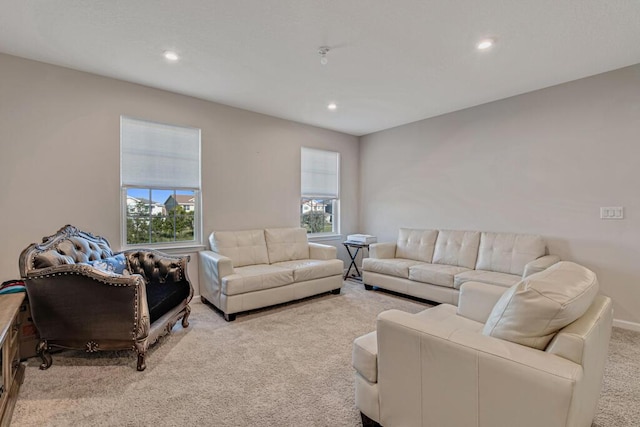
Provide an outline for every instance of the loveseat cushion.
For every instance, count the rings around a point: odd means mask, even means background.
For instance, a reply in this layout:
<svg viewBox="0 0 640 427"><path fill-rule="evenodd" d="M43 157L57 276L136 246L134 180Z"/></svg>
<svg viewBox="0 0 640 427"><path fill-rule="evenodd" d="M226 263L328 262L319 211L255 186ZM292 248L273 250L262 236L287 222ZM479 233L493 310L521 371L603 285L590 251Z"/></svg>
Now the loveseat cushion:
<svg viewBox="0 0 640 427"><path fill-rule="evenodd" d="M352 365L365 379L371 383L377 383L377 332L374 331L357 338L354 341L352 356Z"/></svg>
<svg viewBox="0 0 640 427"><path fill-rule="evenodd" d="M264 231L260 229L258 230L228 231L216 231L211 233L209 239L211 250L229 258L232 260L234 267L241 267L249 265L262 264L269 264Z"/></svg>
<svg viewBox="0 0 640 427"><path fill-rule="evenodd" d="M376 273L394 276L409 279L409 268L415 265L421 264L421 262L413 260L396 258L389 259L363 258L363 270Z"/></svg>
<svg viewBox="0 0 640 427"><path fill-rule="evenodd" d="M522 276L497 272L480 270L470 270L457 274L454 279L454 288L459 290L463 283L471 281L489 284L508 288L518 283L522 278Z"/></svg>
<svg viewBox="0 0 640 427"><path fill-rule="evenodd" d="M480 238L480 242L477 262L475 268L479 270L493 271L522 276L526 264L544 255L546 248L544 240L541 236L524 234L504 233L482 232Z"/></svg>
<svg viewBox="0 0 640 427"><path fill-rule="evenodd" d="M130 274L127 268L128 267L126 258L124 253L119 253L119 254L101 259L98 260L88 261L87 264L91 265L95 268L102 271L107 272L123 275L128 275Z"/></svg>
<svg viewBox="0 0 640 427"><path fill-rule="evenodd" d="M302 228L272 228L264 230L269 261L272 264L278 262L305 259L309 259L309 248L306 229Z"/></svg>
<svg viewBox="0 0 640 427"><path fill-rule="evenodd" d="M228 295L234 295L288 285L294 282L292 269L285 268L266 264L260 264L258 265L250 265L234 269L234 274L222 278L222 293Z"/></svg>
<svg viewBox="0 0 640 427"><path fill-rule="evenodd" d="M146 285L146 291L147 301L149 310L150 322L153 323L163 315L186 299L190 293L190 286L188 281L181 281L179 282L169 282L157 283L153 282Z"/></svg>
<svg viewBox="0 0 640 427"><path fill-rule="evenodd" d="M426 309L414 315L426 323L435 325L437 324L451 332L459 330L463 330L473 332L482 332L483 324L479 322L457 315L457 307L449 304L442 304Z"/></svg>
<svg viewBox="0 0 640 427"><path fill-rule="evenodd" d="M40 269L60 265L80 263L107 258L112 256L113 254L106 240L99 238L95 238L95 241L89 240L79 236L71 236L61 241L51 249L45 251L34 253L31 268Z"/></svg>
<svg viewBox="0 0 640 427"><path fill-rule="evenodd" d="M573 262L560 262L541 272L530 276L508 289L496 303L483 329L483 334L543 350L551 340L557 331L563 328L582 316L592 303L598 292L598 283L595 273Z"/></svg>
<svg viewBox="0 0 640 427"><path fill-rule="evenodd" d="M435 245L436 238L438 234L438 230L427 230L400 228L398 236L395 257L399 258L408 259L430 263L432 261Z"/></svg>
<svg viewBox="0 0 640 427"><path fill-rule="evenodd" d="M409 279L411 280L452 288L454 287L454 277L459 274L470 270L464 267L439 264L421 264L409 267Z"/></svg>
<svg viewBox="0 0 640 427"><path fill-rule="evenodd" d="M310 280L338 275L342 275L343 269L343 264L342 260L335 259L327 260L303 259L304 260L284 261L271 265L293 270L293 277L295 282L301 282Z"/></svg>
<svg viewBox="0 0 640 427"><path fill-rule="evenodd" d="M444 264L465 267L469 269L474 269L476 262L480 237L480 233L476 231L465 231L439 230L433 258L433 263L440 264Z"/></svg>

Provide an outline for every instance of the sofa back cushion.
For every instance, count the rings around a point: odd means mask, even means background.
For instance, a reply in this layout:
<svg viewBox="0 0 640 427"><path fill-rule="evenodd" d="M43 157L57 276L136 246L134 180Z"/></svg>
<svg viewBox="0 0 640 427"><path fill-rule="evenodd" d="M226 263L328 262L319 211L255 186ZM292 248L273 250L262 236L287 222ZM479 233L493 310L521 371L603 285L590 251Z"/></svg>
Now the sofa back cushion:
<svg viewBox="0 0 640 427"><path fill-rule="evenodd" d="M518 275L522 276L524 272L524 268L526 264L540 257L545 255L546 246L542 236L523 234L482 232L480 238L480 244L477 262L475 268L479 270L485 270Z"/></svg>
<svg viewBox="0 0 640 427"><path fill-rule="evenodd" d="M583 316L590 306L598 292L598 283L596 275L587 268L571 262L562 261L541 272L529 276L507 290L496 303L483 329L483 334L542 350L546 348L556 332Z"/></svg>
<svg viewBox="0 0 640 427"><path fill-rule="evenodd" d="M267 253L264 230L260 229L258 230L230 231L216 231L211 233L209 239L211 250L229 258L232 260L234 267L240 267L248 265L263 264L269 264L269 259Z"/></svg>
<svg viewBox="0 0 640 427"><path fill-rule="evenodd" d="M438 234L438 230L428 230L401 228L398 235L395 257L431 263L433 256L436 239Z"/></svg>
<svg viewBox="0 0 640 427"><path fill-rule="evenodd" d="M480 237L480 232L474 231L464 231L440 230L437 237L433 259L433 263L458 266L473 269L476 263Z"/></svg>
<svg viewBox="0 0 640 427"><path fill-rule="evenodd" d="M108 243L88 239L78 236L71 236L65 239L60 239L55 246L43 251L38 251L34 253L31 267L39 269L60 265L80 263L85 263L110 257L113 255Z"/></svg>
<svg viewBox="0 0 640 427"><path fill-rule="evenodd" d="M273 264L277 262L304 259L309 259L309 248L306 229L302 228L274 228L270 229L265 229L265 234L268 253L269 262Z"/></svg>

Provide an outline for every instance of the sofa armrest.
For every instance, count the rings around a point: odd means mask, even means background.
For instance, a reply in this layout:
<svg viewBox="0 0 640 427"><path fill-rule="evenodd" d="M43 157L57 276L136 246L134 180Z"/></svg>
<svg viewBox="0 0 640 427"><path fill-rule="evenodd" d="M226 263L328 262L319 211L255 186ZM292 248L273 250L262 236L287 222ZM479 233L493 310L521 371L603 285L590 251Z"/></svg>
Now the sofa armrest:
<svg viewBox="0 0 640 427"><path fill-rule="evenodd" d="M309 242L309 259L325 260L336 259L337 257L337 249L335 246Z"/></svg>
<svg viewBox="0 0 640 427"><path fill-rule="evenodd" d="M570 408L572 396L582 377L582 367L570 361L541 351L463 329L452 330L448 325L425 321L418 316L396 310L380 313L377 322L378 354L378 378L380 409L380 421L382 425L475 425L482 417L484 425L563 426ZM443 392L443 383L449 392Z"/></svg>
<svg viewBox="0 0 640 427"><path fill-rule="evenodd" d="M369 258L386 259L395 258L396 248L396 244L392 242L383 242L379 243L374 243L369 246Z"/></svg>
<svg viewBox="0 0 640 427"><path fill-rule="evenodd" d="M531 275L542 271L546 269L556 263L560 261L560 257L556 255L546 255L537 259L526 264L524 269L523 278L525 278Z"/></svg>
<svg viewBox="0 0 640 427"><path fill-rule="evenodd" d="M214 301L218 300L221 292L222 282L222 278L234 274L234 269L232 259L212 251L201 251L198 253L199 259L198 267L199 274L200 295L210 300Z"/></svg>
<svg viewBox="0 0 640 427"><path fill-rule="evenodd" d="M489 284L469 281L464 283L461 287L458 305L457 314L464 317L481 323L485 323L498 300L508 288Z"/></svg>

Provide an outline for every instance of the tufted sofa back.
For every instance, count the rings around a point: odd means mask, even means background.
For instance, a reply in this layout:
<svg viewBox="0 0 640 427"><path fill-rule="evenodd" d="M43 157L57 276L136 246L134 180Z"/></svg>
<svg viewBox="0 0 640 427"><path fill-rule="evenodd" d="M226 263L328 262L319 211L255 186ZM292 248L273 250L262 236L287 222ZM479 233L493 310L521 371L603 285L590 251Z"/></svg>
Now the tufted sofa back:
<svg viewBox="0 0 640 427"><path fill-rule="evenodd" d="M304 228L296 227L288 228L273 228L265 229L265 237L269 260L271 264L278 262L297 260L309 258L309 248L307 236L307 232Z"/></svg>
<svg viewBox="0 0 640 427"><path fill-rule="evenodd" d="M83 263L112 257L114 254L110 247L109 242L104 238L82 231L71 225L67 225L59 230L56 234L43 238L42 244L32 244L23 251L20 257L20 269L21 277L26 277L28 272L62 265ZM124 252L130 274L139 274L144 278L146 283L154 283L175 282L186 280L186 275L180 263L180 257L170 257L157 251L146 249L132 250Z"/></svg>
<svg viewBox="0 0 640 427"><path fill-rule="evenodd" d="M523 275L526 264L540 257L545 255L546 247L544 239L538 235L506 233L481 232L478 258L477 263L475 268L479 270L486 270L518 275Z"/></svg>
<svg viewBox="0 0 640 427"><path fill-rule="evenodd" d="M107 240L98 236L94 236L90 234L79 230L71 225L63 226L56 234L43 238L42 244L34 244L26 248L20 256L20 270L23 278L29 270L40 269L66 264L85 263L87 262L111 257L113 253Z"/></svg>
<svg viewBox="0 0 640 427"><path fill-rule="evenodd" d="M185 277L182 271L179 258L171 258L159 252L147 249L139 250L125 251L128 266L131 274L139 274L144 278L146 283L154 283L177 282L184 280Z"/></svg>
<svg viewBox="0 0 640 427"><path fill-rule="evenodd" d="M400 228L396 246L396 252L395 257L402 258L425 262L432 262L436 239L438 235L438 230L428 230Z"/></svg>
<svg viewBox="0 0 640 427"><path fill-rule="evenodd" d="M433 263L457 266L473 269L476 263L480 239L480 232L472 231L439 230L435 245L433 259Z"/></svg>
<svg viewBox="0 0 640 427"><path fill-rule="evenodd" d="M209 241L211 250L222 255L232 259L234 267L240 267L249 265L264 264L269 264L269 259L267 253L267 248L263 229L257 229L255 230L229 231L215 231L210 234Z"/></svg>

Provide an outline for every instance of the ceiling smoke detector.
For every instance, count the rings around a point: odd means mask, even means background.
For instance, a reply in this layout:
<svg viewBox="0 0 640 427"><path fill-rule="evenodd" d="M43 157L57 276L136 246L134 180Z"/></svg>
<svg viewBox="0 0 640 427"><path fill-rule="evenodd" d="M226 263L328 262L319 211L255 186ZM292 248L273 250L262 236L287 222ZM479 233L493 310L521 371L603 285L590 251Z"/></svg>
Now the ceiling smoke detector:
<svg viewBox="0 0 640 427"><path fill-rule="evenodd" d="M328 60L326 56L330 49L328 46L322 46L318 48L318 53L320 56L320 61L321 65L326 65L328 62Z"/></svg>

